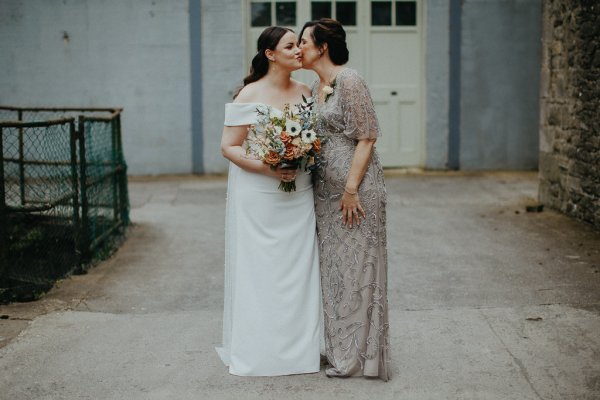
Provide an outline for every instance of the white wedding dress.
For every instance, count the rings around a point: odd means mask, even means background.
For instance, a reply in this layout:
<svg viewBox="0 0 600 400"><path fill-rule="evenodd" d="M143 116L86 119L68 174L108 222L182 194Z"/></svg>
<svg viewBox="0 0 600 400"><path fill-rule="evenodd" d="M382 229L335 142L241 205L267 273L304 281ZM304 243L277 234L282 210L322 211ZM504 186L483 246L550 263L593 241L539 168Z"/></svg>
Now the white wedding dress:
<svg viewBox="0 0 600 400"><path fill-rule="evenodd" d="M320 367L320 345L322 341L320 285L313 193L310 173L299 170L296 182L297 190L288 194L278 189L279 179L245 171L230 162L226 211L225 288L222 347L216 349L232 375L251 376L271 376L318 372ZM262 103L227 103L225 109L225 126L242 126L256 123L257 117L256 109ZM282 111L273 109L276 114Z"/></svg>

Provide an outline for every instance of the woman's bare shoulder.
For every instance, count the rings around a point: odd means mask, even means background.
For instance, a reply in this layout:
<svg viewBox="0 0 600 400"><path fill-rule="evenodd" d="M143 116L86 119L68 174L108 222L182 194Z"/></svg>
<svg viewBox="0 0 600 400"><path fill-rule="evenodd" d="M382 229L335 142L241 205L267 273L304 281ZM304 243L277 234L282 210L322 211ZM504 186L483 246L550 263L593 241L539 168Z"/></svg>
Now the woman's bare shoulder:
<svg viewBox="0 0 600 400"><path fill-rule="evenodd" d="M299 81L293 80L296 86L297 90L301 93L306 97L310 97L311 95L311 88L307 85L304 83Z"/></svg>
<svg viewBox="0 0 600 400"><path fill-rule="evenodd" d="M239 92L237 96L234 101L234 103L247 103L256 102L257 97L261 90L261 82L253 82L244 86Z"/></svg>

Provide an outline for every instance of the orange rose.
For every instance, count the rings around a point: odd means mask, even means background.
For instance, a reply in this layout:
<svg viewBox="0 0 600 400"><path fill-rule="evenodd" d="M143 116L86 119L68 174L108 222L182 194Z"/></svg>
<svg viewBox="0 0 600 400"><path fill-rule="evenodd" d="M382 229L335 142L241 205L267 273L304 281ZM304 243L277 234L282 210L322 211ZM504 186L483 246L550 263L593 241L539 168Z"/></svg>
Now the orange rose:
<svg viewBox="0 0 600 400"><path fill-rule="evenodd" d="M321 149L321 144L320 139L316 139L312 144L315 151L315 152L319 153Z"/></svg>
<svg viewBox="0 0 600 400"><path fill-rule="evenodd" d="M277 152L271 151L264 157L263 161L267 164L275 166L276 165L281 161L281 157L280 156Z"/></svg>
<svg viewBox="0 0 600 400"><path fill-rule="evenodd" d="M292 145L287 143L286 148L283 158L286 160L290 160L294 159L295 155L295 146Z"/></svg>
<svg viewBox="0 0 600 400"><path fill-rule="evenodd" d="M283 143L287 145L287 144L291 143L292 139L292 137L284 131L283 130L280 134L280 138Z"/></svg>

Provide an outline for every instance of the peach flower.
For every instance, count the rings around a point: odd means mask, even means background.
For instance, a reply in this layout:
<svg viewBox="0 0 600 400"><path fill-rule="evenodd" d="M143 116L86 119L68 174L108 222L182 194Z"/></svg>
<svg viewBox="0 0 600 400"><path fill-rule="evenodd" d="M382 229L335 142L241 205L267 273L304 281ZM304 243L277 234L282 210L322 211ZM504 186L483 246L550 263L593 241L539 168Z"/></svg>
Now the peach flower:
<svg viewBox="0 0 600 400"><path fill-rule="evenodd" d="M291 143L292 139L292 137L284 131L283 130L280 134L280 138L283 143L287 145L287 144Z"/></svg>
<svg viewBox="0 0 600 400"><path fill-rule="evenodd" d="M288 144L286 147L285 153L283 157L286 160L291 160L295 158L295 146Z"/></svg>
<svg viewBox="0 0 600 400"><path fill-rule="evenodd" d="M320 139L315 139L312 143L313 148L315 151L315 152L319 153L321 149L321 144Z"/></svg>
<svg viewBox="0 0 600 400"><path fill-rule="evenodd" d="M281 161L281 157L278 153L270 150L264 158L264 162L267 164L272 165L276 165Z"/></svg>

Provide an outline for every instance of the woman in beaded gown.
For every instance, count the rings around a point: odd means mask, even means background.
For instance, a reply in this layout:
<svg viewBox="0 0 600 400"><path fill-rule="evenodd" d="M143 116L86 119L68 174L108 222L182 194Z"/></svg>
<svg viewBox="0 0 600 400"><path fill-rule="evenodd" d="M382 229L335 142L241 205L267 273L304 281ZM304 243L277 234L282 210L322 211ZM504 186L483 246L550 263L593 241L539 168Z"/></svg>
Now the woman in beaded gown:
<svg viewBox="0 0 600 400"><path fill-rule="evenodd" d="M343 377L354 376L378 377L386 382L390 378L389 363L387 283L386 194L382 169L374 145L380 130L370 94L364 80L353 70L343 66L348 60L345 33L340 23L330 18L306 23L301 32L300 46L302 50L303 68L315 70L320 79L313 84L312 92L319 120L317 127L325 137L321 152L321 166L314 182L314 189L325 327L325 347L329 366L326 375Z"/></svg>
<svg viewBox="0 0 600 400"><path fill-rule="evenodd" d="M224 129L221 144L223 155L230 160L226 211L225 248L225 285L222 346L216 349L231 374L246 376L269 376L319 372L320 368L321 317L318 254L315 225L313 188L309 172L280 169L274 171L259 160L247 156L244 147L249 125L256 123L258 119L257 109L267 107L275 114L282 114L285 104L299 104L303 95L310 98L310 88L291 79L291 72L301 67L301 53L297 45L297 37L290 29L269 26L258 38L258 51L252 62L252 68L234 102L226 104ZM287 193L278 189L280 180L289 181L296 179L296 191Z"/></svg>

